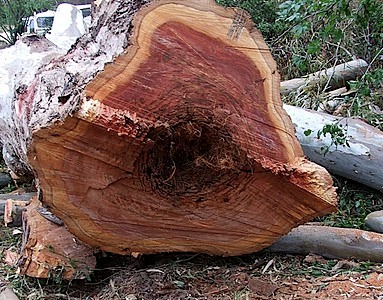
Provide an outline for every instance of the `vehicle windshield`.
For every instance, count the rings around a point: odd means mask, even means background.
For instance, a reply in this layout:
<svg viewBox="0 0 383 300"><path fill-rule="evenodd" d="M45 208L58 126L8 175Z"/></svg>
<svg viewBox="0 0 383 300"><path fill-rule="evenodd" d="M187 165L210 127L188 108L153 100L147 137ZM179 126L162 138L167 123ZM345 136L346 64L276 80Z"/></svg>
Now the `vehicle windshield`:
<svg viewBox="0 0 383 300"><path fill-rule="evenodd" d="M39 28L49 28L51 27L53 23L54 17L38 17L37 20L37 24Z"/></svg>
<svg viewBox="0 0 383 300"><path fill-rule="evenodd" d="M91 9L89 8L84 8L86 9L81 9L82 14L84 18L87 17L91 15Z"/></svg>

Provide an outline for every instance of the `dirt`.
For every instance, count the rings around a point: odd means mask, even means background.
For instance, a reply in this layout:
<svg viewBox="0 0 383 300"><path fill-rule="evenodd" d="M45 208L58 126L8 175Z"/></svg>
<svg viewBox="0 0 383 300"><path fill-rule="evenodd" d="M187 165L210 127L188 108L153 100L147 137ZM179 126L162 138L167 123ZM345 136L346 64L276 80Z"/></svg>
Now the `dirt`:
<svg viewBox="0 0 383 300"><path fill-rule="evenodd" d="M160 260L155 263L135 272L122 273L113 275L110 280L109 284L92 299L112 299L111 290L115 295L121 295L119 299L338 299L383 299L383 275L378 265L370 266L363 271L364 264L355 262L339 264L336 260L328 260L309 262L303 257L276 255L264 253L240 257L223 259L204 256L191 257L190 261L186 262L181 258L177 260L172 260L172 256L165 256L165 261L169 259L173 261L161 265Z"/></svg>
<svg viewBox="0 0 383 300"><path fill-rule="evenodd" d="M166 299L172 300L181 299L218 299L222 300L241 299L245 300L268 299L383 299L383 269L381 265L364 262L328 260L317 256L310 257L271 254L265 251L261 253L229 258L216 257L194 254L170 254L143 256L137 259L126 257L105 254L99 258L99 269L89 281L78 281L66 282L53 278L43 283L39 281L44 297L26 297L20 299L90 299L95 300L108 299L143 300Z"/></svg>

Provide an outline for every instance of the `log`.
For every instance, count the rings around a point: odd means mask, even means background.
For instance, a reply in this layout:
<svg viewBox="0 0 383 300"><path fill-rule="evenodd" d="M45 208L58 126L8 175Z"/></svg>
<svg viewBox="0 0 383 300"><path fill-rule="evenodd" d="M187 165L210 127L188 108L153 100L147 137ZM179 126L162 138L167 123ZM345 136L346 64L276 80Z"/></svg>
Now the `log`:
<svg viewBox="0 0 383 300"><path fill-rule="evenodd" d="M0 201L2 201L2 202L6 200L11 199L14 201L17 201L29 203L32 197L36 195L36 193L34 192L27 192L18 194L13 193L1 194L0 195ZM0 213L3 213L3 206L0 205Z"/></svg>
<svg viewBox="0 0 383 300"><path fill-rule="evenodd" d="M356 59L336 66L328 69L319 71L300 78L296 78L289 80L281 82L281 95L286 95L292 92L297 90L302 87L312 85L319 85L323 87L327 86L327 90L331 90L342 87L346 85L347 81L354 80L358 77L363 75L367 69L368 65L364 60L360 59Z"/></svg>
<svg viewBox="0 0 383 300"><path fill-rule="evenodd" d="M224 255L235 255L257 251L267 246L294 227L335 209L336 197L331 178L325 169L305 159L289 117L283 109L279 93L280 78L269 50L245 12L220 7L213 1L155 1L144 7L146 1L131 1L103 1L98 8L89 34L81 38L68 53L39 70L30 85L13 99L20 109L12 115L24 129L22 138L11 144L22 161L28 163L34 171L43 194L43 203L64 222L69 231L85 243L102 250L121 254L190 251Z"/></svg>
<svg viewBox="0 0 383 300"><path fill-rule="evenodd" d="M11 287L6 287L5 289L1 291L0 296L0 300L18 300L20 299L16 296Z"/></svg>
<svg viewBox="0 0 383 300"><path fill-rule="evenodd" d="M0 60L0 126L1 130L0 139L0 144L2 144L2 157L15 178L20 178L27 181L34 177L30 166L26 159L26 145L29 131L28 124L28 120L22 120L24 110L30 111L31 107L29 104L33 97L35 76L39 68L64 54L64 51L60 49L46 39L35 35L23 37L14 47L9 47L1 50L1 57L5 59ZM24 106L21 105L22 101L18 102L17 99L23 100Z"/></svg>
<svg viewBox="0 0 383 300"><path fill-rule="evenodd" d="M302 225L294 229L286 235L281 238L267 249L272 252L296 254L306 255L312 253L317 254L330 259L350 259L352 258L364 261L383 262L383 234L356 229L309 225Z"/></svg>
<svg viewBox="0 0 383 300"><path fill-rule="evenodd" d="M296 135L299 140L305 154L308 158L324 167L332 173L355 181L380 191L383 191L383 171L381 167L383 164L383 132L357 118L341 118L324 113L297 107L284 104L284 108L291 118L296 130ZM338 123L347 129L347 133L349 146L345 145L331 146L325 156L322 147L327 147L331 145L331 137L328 135L324 137L317 138L317 132L322 129L325 124ZM313 133L307 136L305 134L305 130L312 130Z"/></svg>

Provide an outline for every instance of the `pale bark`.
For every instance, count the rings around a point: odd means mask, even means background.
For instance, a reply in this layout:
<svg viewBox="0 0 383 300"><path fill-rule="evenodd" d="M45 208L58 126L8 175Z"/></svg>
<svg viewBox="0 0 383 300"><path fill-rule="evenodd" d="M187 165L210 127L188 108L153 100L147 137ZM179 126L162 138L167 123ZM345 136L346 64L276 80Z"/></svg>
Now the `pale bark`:
<svg viewBox="0 0 383 300"><path fill-rule="evenodd" d="M345 259L349 259L353 258L365 261L383 262L383 234L355 229L330 227L326 226L303 225L294 229L267 249L273 252L277 252L306 255L312 253L320 255L327 258Z"/></svg>
<svg viewBox="0 0 383 300"><path fill-rule="evenodd" d="M383 150L383 132L356 118L343 118L337 117L324 113L288 105L284 104L284 108L291 118L296 130L296 135L301 145L306 156L311 160L323 166L332 173L355 181L383 192ZM323 148L330 146L332 141L330 135L317 137L317 132L323 129L323 125L337 123L343 127L347 136L349 146L343 145L336 146L332 145L329 149L328 153L324 154ZM306 137L305 130L312 130L311 134Z"/></svg>
<svg viewBox="0 0 383 300"><path fill-rule="evenodd" d="M356 59L336 66L328 69L319 71L300 78L297 78L281 82L281 94L284 95L288 94L302 87L312 85L319 85L322 87L327 87L327 90L332 90L346 85L347 81L351 80L355 80L358 76L362 76L367 69L368 65L364 60L360 59Z"/></svg>
<svg viewBox="0 0 383 300"><path fill-rule="evenodd" d="M0 50L1 55L0 66L0 142L3 146L3 158L11 171L19 177L27 177L31 178L31 169L26 159L27 145L30 130L26 114L30 111L32 98L36 92L34 88L36 84L36 75L41 67L48 65L54 59L65 53L46 39L38 36L32 35L21 39L14 46Z"/></svg>

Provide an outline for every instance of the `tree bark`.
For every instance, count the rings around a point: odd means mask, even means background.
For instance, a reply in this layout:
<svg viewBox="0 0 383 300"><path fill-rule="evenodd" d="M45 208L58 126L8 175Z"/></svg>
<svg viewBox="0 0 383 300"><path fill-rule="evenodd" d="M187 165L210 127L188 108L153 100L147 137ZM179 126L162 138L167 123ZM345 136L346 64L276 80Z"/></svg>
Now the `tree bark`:
<svg viewBox="0 0 383 300"><path fill-rule="evenodd" d="M348 259L352 258L366 261L383 262L383 235L378 233L365 231L356 229L309 225L302 225L294 229L286 235L282 237L267 249L273 252L277 252L306 255L312 253L320 255L327 258L335 258Z"/></svg>
<svg viewBox="0 0 383 300"><path fill-rule="evenodd" d="M351 80L355 80L358 76L362 76L367 69L368 65L364 60L360 59L356 59L336 66L328 69L319 71L308 75L301 78L296 78L289 80L281 82L281 94L284 95L288 94L302 87L312 85L319 85L323 87L327 86L327 90L331 90L342 87L346 85L347 81Z"/></svg>
<svg viewBox="0 0 383 300"><path fill-rule="evenodd" d="M28 162L36 174L43 193L43 201L65 224L74 235L86 243L102 250L123 254L177 251L191 251L227 255L236 255L260 250L296 226L335 209L336 197L331 178L325 169L307 161L297 140L289 117L283 109L279 94L279 76L274 62L261 36L244 12L219 7L212 1L177 1L163 0L144 7L145 1L103 1L98 8L91 33L81 38L68 54L42 68L27 89L16 95L16 104L20 108L15 117L23 126L23 138L16 147L22 161Z"/></svg>
<svg viewBox="0 0 383 300"><path fill-rule="evenodd" d="M291 118L296 130L296 135L302 146L304 153L308 158L324 167L332 173L355 181L380 191L383 191L383 171L381 167L383 164L383 135L382 131L367 124L361 120L353 118L342 118L315 111L287 105L283 106ZM318 130L322 130L324 125L335 123L343 126L348 139L348 145L331 146L328 152L324 155L323 148L331 145L331 139L330 135L317 137ZM305 136L305 130L311 130L312 134Z"/></svg>
<svg viewBox="0 0 383 300"><path fill-rule="evenodd" d="M65 53L46 39L42 37L32 35L23 38L14 46L1 50L0 71L0 127L1 131L0 138L0 144L2 144L2 156L12 174L17 178L24 178L27 180L33 178L33 174L30 166L26 158L28 140L30 136L29 120L32 107L32 103L33 97L36 92L36 75L41 67L48 64Z"/></svg>
<svg viewBox="0 0 383 300"><path fill-rule="evenodd" d="M43 217L38 211L41 208L41 204L35 196L30 204L27 208L23 215L23 238L18 266L21 273L32 277L41 278L55 278L56 275L61 279L82 279L87 278L96 266L96 259L92 248L80 242L77 238L67 231L66 226L60 226Z"/></svg>

